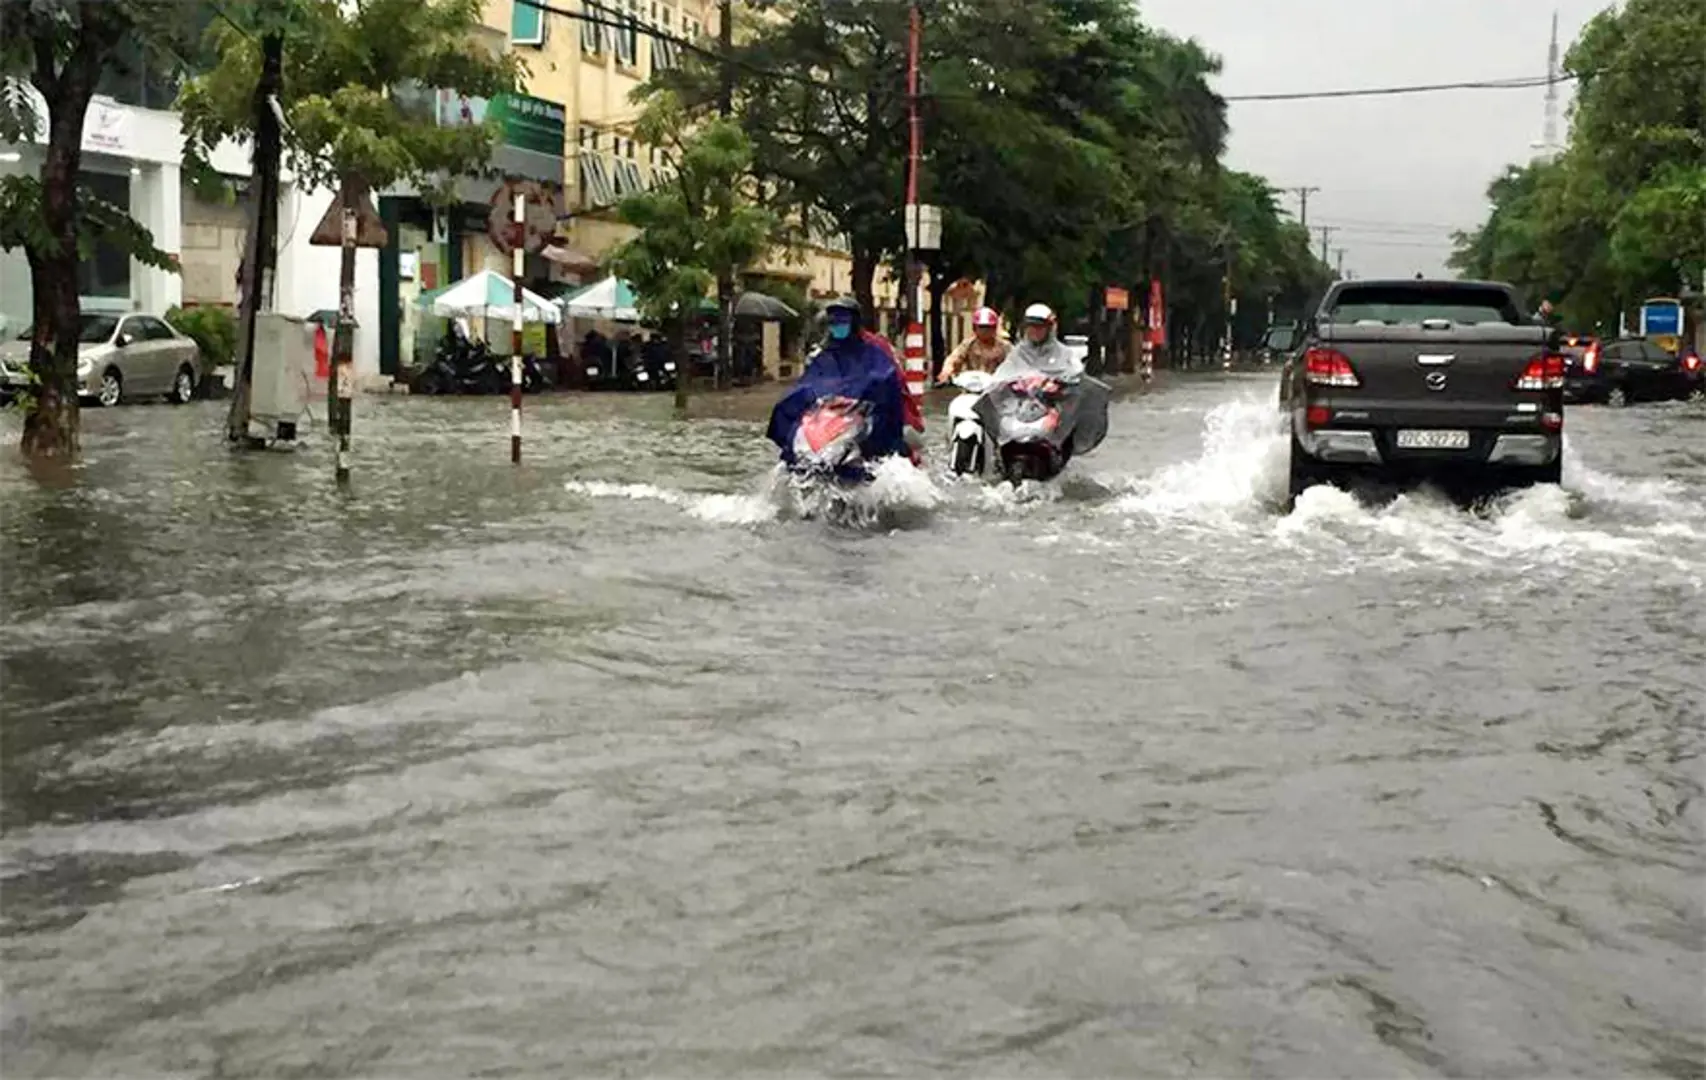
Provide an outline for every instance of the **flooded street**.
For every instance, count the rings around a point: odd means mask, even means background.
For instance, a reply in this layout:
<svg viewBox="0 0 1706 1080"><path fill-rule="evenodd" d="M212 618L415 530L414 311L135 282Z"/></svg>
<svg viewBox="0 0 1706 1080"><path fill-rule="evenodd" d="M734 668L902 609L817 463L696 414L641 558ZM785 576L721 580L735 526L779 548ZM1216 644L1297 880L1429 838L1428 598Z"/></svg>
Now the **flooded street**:
<svg viewBox="0 0 1706 1080"><path fill-rule="evenodd" d="M1377 509L1319 488L1282 514L1285 454L1269 376L1179 380L1115 405L1108 441L1058 489L1013 493L885 475L868 528L797 519L770 491L763 429L743 419L674 423L663 396L528 399L524 466L508 464L507 404L498 399L360 401L352 491L337 494L321 427L302 453L230 457L221 448L222 403L86 412L86 464L58 489L0 460L0 659L4 664L1 868L5 1075L809 1075L1706 1076L1706 406L1570 410L1564 490L1538 488L1471 515L1421 493Z"/></svg>

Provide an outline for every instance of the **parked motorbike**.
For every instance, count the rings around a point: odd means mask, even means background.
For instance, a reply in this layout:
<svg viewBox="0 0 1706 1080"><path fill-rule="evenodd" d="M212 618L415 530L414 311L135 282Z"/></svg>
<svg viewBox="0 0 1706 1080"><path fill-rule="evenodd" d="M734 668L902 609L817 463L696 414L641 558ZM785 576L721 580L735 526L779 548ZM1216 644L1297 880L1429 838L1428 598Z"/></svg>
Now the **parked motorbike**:
<svg viewBox="0 0 1706 1080"><path fill-rule="evenodd" d="M483 341L470 341L451 334L439 340L432 361L410 381L411 394L437 395L442 394L487 394L507 391L510 379L506 364L502 368Z"/></svg>
<svg viewBox="0 0 1706 1080"><path fill-rule="evenodd" d="M1058 476L1075 456L1094 450L1106 435L1108 386L1087 375L1069 379L1040 374L1029 374L995 383L988 374L972 372L956 377L955 384L967 392L950 404L953 472L963 475L979 475L992 467L1003 480L1016 485L1026 480L1049 481Z"/></svg>

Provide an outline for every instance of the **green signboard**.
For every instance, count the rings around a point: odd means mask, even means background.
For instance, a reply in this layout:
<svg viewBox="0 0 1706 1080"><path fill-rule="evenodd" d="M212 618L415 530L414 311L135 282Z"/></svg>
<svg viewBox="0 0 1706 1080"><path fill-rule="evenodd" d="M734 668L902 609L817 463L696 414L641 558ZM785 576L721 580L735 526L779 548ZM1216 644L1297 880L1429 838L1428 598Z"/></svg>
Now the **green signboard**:
<svg viewBox="0 0 1706 1080"><path fill-rule="evenodd" d="M501 143L515 148L558 157L563 156L565 145L566 112L562 104L522 94L506 94L491 100L486 117L498 121Z"/></svg>

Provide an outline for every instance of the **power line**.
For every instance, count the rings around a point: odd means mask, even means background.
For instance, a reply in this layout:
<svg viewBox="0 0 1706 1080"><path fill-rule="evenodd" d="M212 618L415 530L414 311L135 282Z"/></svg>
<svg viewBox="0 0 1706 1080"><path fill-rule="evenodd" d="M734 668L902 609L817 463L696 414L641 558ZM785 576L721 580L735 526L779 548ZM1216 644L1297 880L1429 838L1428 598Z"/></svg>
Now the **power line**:
<svg viewBox="0 0 1706 1080"><path fill-rule="evenodd" d="M1501 90L1542 88L1564 81L1574 81L1599 72L1582 72L1492 80L1478 80L1448 83L1422 84L1312 91L1231 95L1223 95L1223 100L1230 102L1264 102L1310 100L1406 95L1457 90Z"/></svg>
<svg viewBox="0 0 1706 1080"><path fill-rule="evenodd" d="M1221 95L1225 102L1269 102L1408 95L1456 90L1487 90L1532 89L1595 76L1602 72L1595 71L1458 82L1257 94ZM610 17L560 8L545 0L513 0L517 4L566 18L620 30L629 30L660 41L665 41L693 54L741 68L752 74L791 81L825 90L846 91L860 88L819 79L796 72L765 68L737 57L727 56L641 21L637 16L620 14ZM921 95L938 100L981 100L978 95L950 94L934 91Z"/></svg>

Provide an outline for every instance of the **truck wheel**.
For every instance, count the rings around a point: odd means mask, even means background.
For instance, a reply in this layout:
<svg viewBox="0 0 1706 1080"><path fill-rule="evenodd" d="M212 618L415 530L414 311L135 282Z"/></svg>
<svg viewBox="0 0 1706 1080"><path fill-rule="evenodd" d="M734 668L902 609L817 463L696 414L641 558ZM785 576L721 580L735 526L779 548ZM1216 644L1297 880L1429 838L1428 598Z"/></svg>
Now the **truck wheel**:
<svg viewBox="0 0 1706 1080"><path fill-rule="evenodd" d="M1620 385L1615 385L1607 391L1606 403L1612 408L1623 408L1629 404L1629 396L1626 389Z"/></svg>
<svg viewBox="0 0 1706 1080"><path fill-rule="evenodd" d="M1541 485L1560 485L1562 477L1562 462L1561 457L1548 465L1512 468L1509 472L1506 485L1509 489L1518 490Z"/></svg>
<svg viewBox="0 0 1706 1080"><path fill-rule="evenodd" d="M1293 436L1289 458L1288 479L1288 511L1299 496L1310 487L1319 485L1327 482L1325 470L1307 454Z"/></svg>

